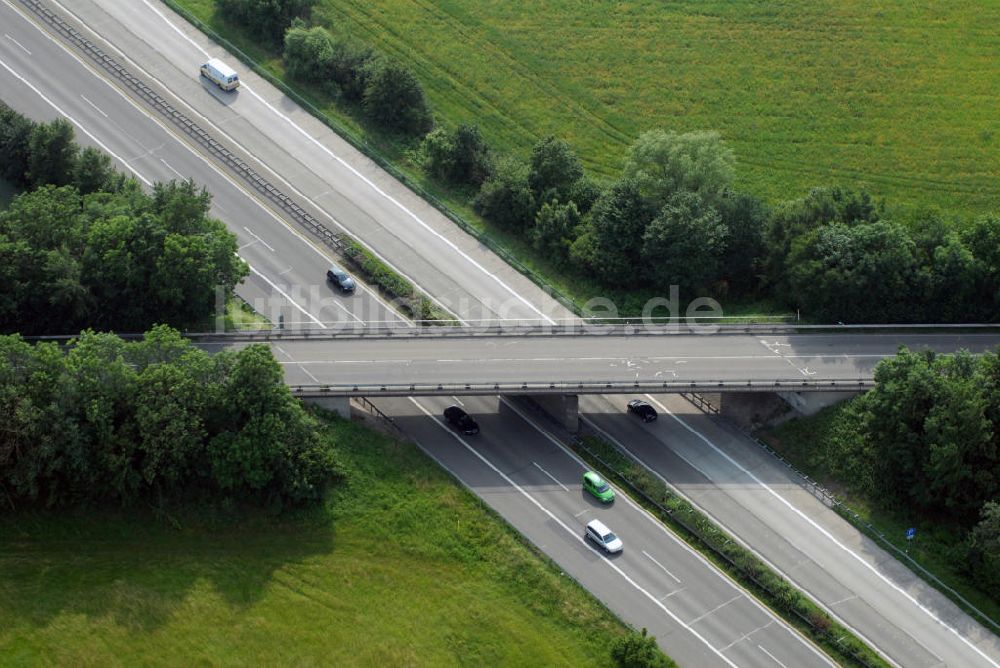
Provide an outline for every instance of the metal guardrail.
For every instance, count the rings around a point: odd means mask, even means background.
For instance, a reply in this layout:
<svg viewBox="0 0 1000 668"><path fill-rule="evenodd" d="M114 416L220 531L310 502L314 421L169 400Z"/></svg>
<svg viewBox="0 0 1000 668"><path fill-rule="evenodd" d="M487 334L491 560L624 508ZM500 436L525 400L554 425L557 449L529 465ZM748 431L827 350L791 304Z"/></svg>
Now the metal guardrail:
<svg viewBox="0 0 1000 668"><path fill-rule="evenodd" d="M520 273L524 275L571 312L580 314L580 307L539 274L524 264L491 236L478 229L452 210L448 205L402 171L373 145L347 127L319 109L301 94L263 67L248 54L199 19L175 0L162 0L165 4L211 39L221 45L269 83L277 88L346 141L373 161L394 178L437 209L442 214Z"/></svg>
<svg viewBox="0 0 1000 668"><path fill-rule="evenodd" d="M852 392L869 389L876 384L873 378L851 379L806 379L665 381L653 380L603 381L590 380L580 381L528 382L428 383L377 383L309 384L289 385L293 395L299 397L345 396L349 397L469 395L616 394L636 392L683 393L700 391L723 392L832 391Z"/></svg>
<svg viewBox="0 0 1000 668"><path fill-rule="evenodd" d="M358 260L348 252L345 240L351 237L346 233L332 231L275 186L246 162L215 139L201 127L103 50L94 44L56 14L43 5L40 0L19 0L26 7L66 40L75 46L95 63L136 95L152 109L168 120L232 173L282 211L345 261L357 269L361 268Z"/></svg>
<svg viewBox="0 0 1000 668"><path fill-rule="evenodd" d="M392 417L385 413L366 397L355 397L356 400L363 409L374 416L383 423L390 427L398 436L405 436L405 434Z"/></svg>
<svg viewBox="0 0 1000 668"><path fill-rule="evenodd" d="M705 548L774 599L781 600L783 593L773 590L769 583L760 577L755 569L732 558L724 549L720 549L717 538L710 537L693 521L696 513L711 524L727 544L735 543L724 529L707 518L688 502L686 512L671 510L645 492L635 481L595 452L582 439L576 438L572 440L574 449L581 452L617 477L619 483L625 485L631 494L640 498L649 506L655 509L661 518L666 517L679 525ZM782 610L785 616L793 616L815 633L863 666L873 665L864 657L843 644L842 639L831 633L808 615L804 614L793 606L784 606ZM787 582L786 578L777 573L777 577ZM671 491L665 488L665 493L673 495ZM609 445L621 452L615 444ZM753 558L757 559L756 555L751 552Z"/></svg>
<svg viewBox="0 0 1000 668"><path fill-rule="evenodd" d="M904 562L921 577L954 601L967 612L996 631L1000 631L1000 624L979 609L959 593L941 580L933 573L925 568L905 551L896 546L889 538L865 520L836 495L820 483L801 471L781 454L748 430L735 424L724 416L720 417L785 466L802 481L804 487L814 496L858 529ZM703 399L699 401L696 394L685 396L690 401L704 411L719 415L719 409Z"/></svg>
<svg viewBox="0 0 1000 668"><path fill-rule="evenodd" d="M393 325L335 321L329 329L274 330L246 331L220 333L204 332L188 332L184 335L193 340L266 341L274 339L289 340L307 340L365 338L448 338L506 336L515 337L540 336L665 336L683 334L746 334L811 332L848 333L929 330L950 333L963 329L1000 332L1000 324L926 325L804 325L796 323L757 323L735 324L711 322L687 322L651 323L631 322L609 323L604 319L580 320L553 325L549 323L522 320L501 322L489 321L481 325L442 327L412 327L407 324ZM438 320L432 322L438 325L450 323Z"/></svg>
<svg viewBox="0 0 1000 668"><path fill-rule="evenodd" d="M329 321L327 329L264 329L223 332L182 332L187 339L203 342L254 342L312 340L435 338L501 337L616 336L662 336L695 334L703 336L732 334L795 333L876 333L913 331L931 334L954 334L963 330L1000 333L1000 324L984 323L927 325L923 324L807 325L795 323L764 323L670 322L638 323L630 321L610 323L605 319L581 319L554 324L531 320L481 321L485 324L471 324L464 326L440 326L459 323L447 320L379 322ZM78 333L24 337L30 340L66 340L77 338ZM116 333L123 338L141 338L143 333Z"/></svg>

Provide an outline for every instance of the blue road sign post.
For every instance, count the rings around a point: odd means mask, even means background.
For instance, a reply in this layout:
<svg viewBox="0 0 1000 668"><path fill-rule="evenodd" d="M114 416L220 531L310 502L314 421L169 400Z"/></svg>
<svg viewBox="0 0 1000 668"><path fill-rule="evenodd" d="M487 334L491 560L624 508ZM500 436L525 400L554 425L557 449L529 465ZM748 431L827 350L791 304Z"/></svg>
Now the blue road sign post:
<svg viewBox="0 0 1000 668"><path fill-rule="evenodd" d="M908 553L909 546L912 542L916 535L917 530L913 527L907 529L906 533L907 547L906 552Z"/></svg>

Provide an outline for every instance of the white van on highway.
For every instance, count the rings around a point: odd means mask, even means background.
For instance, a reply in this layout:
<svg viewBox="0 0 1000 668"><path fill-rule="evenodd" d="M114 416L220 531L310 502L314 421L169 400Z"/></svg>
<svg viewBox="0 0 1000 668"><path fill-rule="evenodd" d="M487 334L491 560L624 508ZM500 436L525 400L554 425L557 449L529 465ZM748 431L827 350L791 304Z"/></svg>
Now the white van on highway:
<svg viewBox="0 0 1000 668"><path fill-rule="evenodd" d="M240 83L237 73L231 68L220 60L213 58L202 65L200 69L201 75L207 78L216 84L223 90L230 91L239 87Z"/></svg>

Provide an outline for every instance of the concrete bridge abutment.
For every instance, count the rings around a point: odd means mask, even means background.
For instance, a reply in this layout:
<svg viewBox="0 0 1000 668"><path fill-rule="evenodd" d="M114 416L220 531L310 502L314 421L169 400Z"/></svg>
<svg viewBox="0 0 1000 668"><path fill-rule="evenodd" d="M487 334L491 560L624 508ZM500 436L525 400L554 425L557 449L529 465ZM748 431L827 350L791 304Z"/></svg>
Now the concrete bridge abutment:
<svg viewBox="0 0 1000 668"><path fill-rule="evenodd" d="M347 396L309 396L302 397L302 401L333 412L345 419L351 419L351 399Z"/></svg>
<svg viewBox="0 0 1000 668"><path fill-rule="evenodd" d="M533 394L526 396L569 432L574 434L579 431L579 395L549 394Z"/></svg>

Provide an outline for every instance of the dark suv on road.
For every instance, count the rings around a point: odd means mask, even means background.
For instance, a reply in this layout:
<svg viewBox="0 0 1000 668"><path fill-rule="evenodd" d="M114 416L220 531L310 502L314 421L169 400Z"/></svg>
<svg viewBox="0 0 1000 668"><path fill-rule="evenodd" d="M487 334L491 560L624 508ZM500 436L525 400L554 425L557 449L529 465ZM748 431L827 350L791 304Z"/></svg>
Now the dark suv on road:
<svg viewBox="0 0 1000 668"><path fill-rule="evenodd" d="M445 409L444 414L445 419L454 427L466 435L474 435L479 433L479 424L461 408L455 404Z"/></svg>
<svg viewBox="0 0 1000 668"><path fill-rule="evenodd" d="M333 264L326 272L327 280L332 283L343 292L348 293L353 293L355 289L356 285L355 281L343 269Z"/></svg>
<svg viewBox="0 0 1000 668"><path fill-rule="evenodd" d="M628 402L627 408L628 412L640 417L645 422L651 422L656 420L658 416L656 410L648 403L642 400L635 399Z"/></svg>

